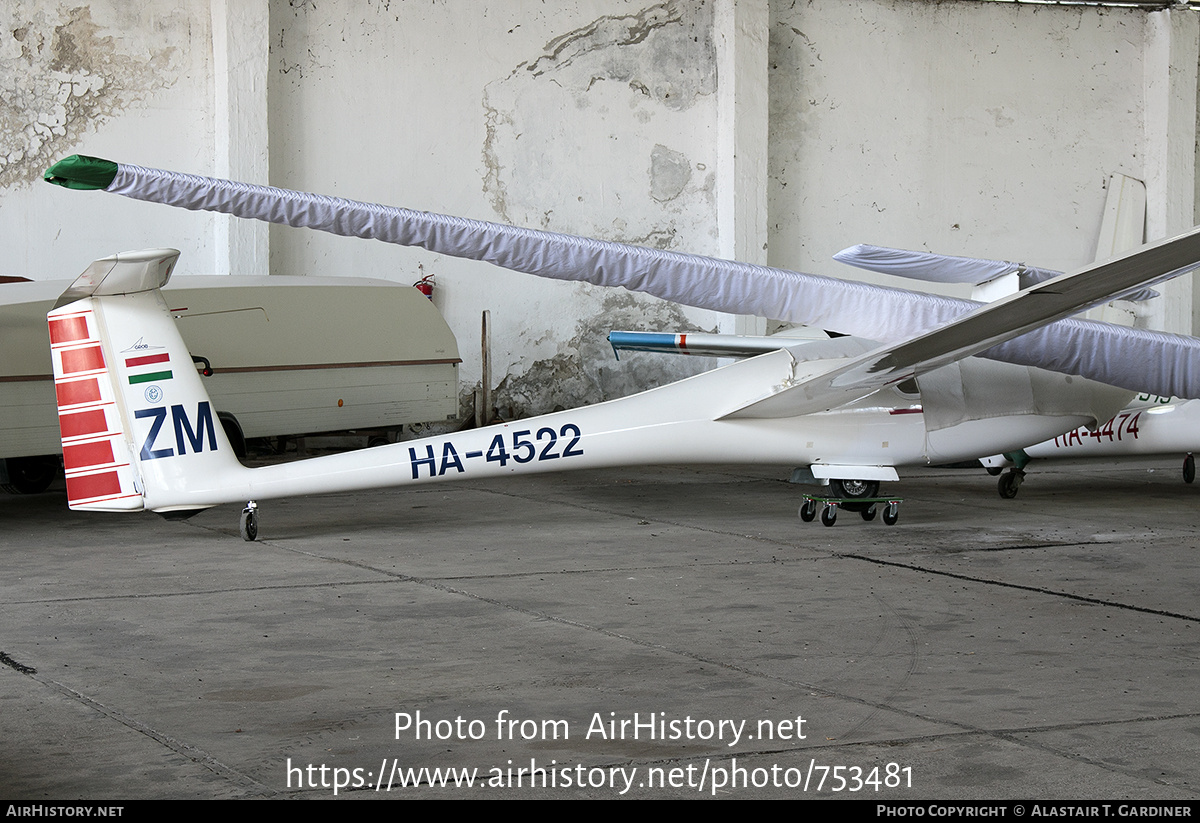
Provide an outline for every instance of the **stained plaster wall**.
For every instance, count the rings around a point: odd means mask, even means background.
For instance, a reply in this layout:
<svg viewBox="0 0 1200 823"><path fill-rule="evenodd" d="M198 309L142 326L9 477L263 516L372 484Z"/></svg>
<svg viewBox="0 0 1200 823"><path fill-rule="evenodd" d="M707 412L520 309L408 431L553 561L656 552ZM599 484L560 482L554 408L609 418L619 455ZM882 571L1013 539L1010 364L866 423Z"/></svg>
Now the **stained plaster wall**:
<svg viewBox="0 0 1200 823"><path fill-rule="evenodd" d="M138 3L102 0L87 3L38 0L8 0L0 6L0 250L0 273L42 280L74 277L94 259L120 250L161 246L180 247L189 271L214 271L213 219L98 194L67 193L40 182L43 170L53 161L75 152L143 164L213 173L215 149L211 10L208 0Z"/></svg>
<svg viewBox="0 0 1200 823"><path fill-rule="evenodd" d="M1107 176L1117 170L1149 182L1153 232L1189 220L1195 211L1195 14L919 0L833 2L583 0L554 4L523 0L493 4L194 0L138 4L22 1L0 9L0 69L18 93L0 99L0 240L8 251L2 272L39 278L72 276L94 257L118 249L170 244L184 249L183 271L266 271L274 273L367 275L407 282L435 273L438 303L460 339L465 386L479 380L478 314L490 308L497 403L523 414L615 396L694 370L694 362L638 354L616 364L602 337L609 328L734 328L734 320L621 293L547 282L420 252L273 227L268 230L95 194L67 193L35 182L48 161L75 152L462 215L857 277L827 257L842 246L865 241L1070 268L1087 260L1098 230Z"/></svg>
<svg viewBox="0 0 1200 823"><path fill-rule="evenodd" d="M718 230L718 46L714 37L714 3L577 0L563 3L513 2L500 4L302 3L271 5L271 89L272 179L278 185L650 246L721 254ZM436 275L435 301L459 336L466 385L478 381L480 313L490 309L497 405L521 414L617 396L693 372L701 365L689 360L638 357L617 364L604 338L610 328L718 329L720 317L629 294L545 281L423 253L282 229L272 229L272 271L341 271L413 281L423 274Z"/></svg>
<svg viewBox="0 0 1200 823"><path fill-rule="evenodd" d="M773 265L821 271L897 285L911 284L828 263L831 253L858 242L1025 262L1066 271L1091 261L1099 232L1109 176L1116 171L1147 182L1149 240L1191 227L1195 212L1197 27L1195 11L1148 13L1136 9L898 0L864 0L853 3L778 3L771 6L770 207L770 260ZM1177 310L1165 326L1190 333L1191 282L1175 285Z"/></svg>

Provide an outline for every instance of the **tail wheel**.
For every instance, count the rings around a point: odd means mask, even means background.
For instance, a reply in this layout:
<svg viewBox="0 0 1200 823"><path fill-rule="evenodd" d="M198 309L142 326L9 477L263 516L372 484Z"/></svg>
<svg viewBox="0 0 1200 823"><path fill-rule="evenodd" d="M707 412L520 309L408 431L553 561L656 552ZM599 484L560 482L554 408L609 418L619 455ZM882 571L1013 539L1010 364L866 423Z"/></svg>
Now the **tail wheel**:
<svg viewBox="0 0 1200 823"><path fill-rule="evenodd" d="M251 542L256 541L258 533L258 518L256 505L252 500L240 514L239 529L240 534L244 541Z"/></svg>
<svg viewBox="0 0 1200 823"><path fill-rule="evenodd" d="M1005 499L1011 499L1015 498L1024 476L1023 472L1013 470L1000 476L998 483L998 491L1000 496Z"/></svg>

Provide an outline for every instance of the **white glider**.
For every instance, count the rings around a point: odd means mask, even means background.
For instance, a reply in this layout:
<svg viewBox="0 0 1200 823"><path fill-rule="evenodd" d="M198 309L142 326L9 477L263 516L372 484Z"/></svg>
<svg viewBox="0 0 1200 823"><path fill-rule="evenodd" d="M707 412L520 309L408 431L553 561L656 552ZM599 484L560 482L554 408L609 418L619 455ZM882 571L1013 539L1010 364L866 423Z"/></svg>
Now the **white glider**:
<svg viewBox="0 0 1200 823"><path fill-rule="evenodd" d="M1194 452L1200 450L1200 401L1142 394L1107 422L1091 428L1081 427L1024 449L984 458L980 461L992 475L999 475L1007 466L1012 468L998 480L999 495L1007 499L1014 498L1025 477L1025 468L1034 460L1067 461L1177 455L1182 455L1182 477L1186 483L1194 483L1196 470Z"/></svg>
<svg viewBox="0 0 1200 823"><path fill-rule="evenodd" d="M178 252L154 250L96 261L63 296L49 318L70 504L86 510L149 510L182 516L221 503L250 501L243 513L243 536L254 539L258 499L467 478L638 464L755 462L806 467L814 477L839 482L834 491L872 498L880 480L897 480L895 467L954 461L1007 451L1112 417L1137 389L1200 398L1200 349L1195 339L1064 318L1102 302L1200 266L1200 229L1041 283L987 305L700 257L73 157L49 169L46 179L194 209L205 209L430 249L544 276L627 287L699 307L768 316L857 336L799 343L631 397L511 423L276 466L246 469L234 458L161 295ZM143 377L169 365L169 379L146 382Z"/></svg>

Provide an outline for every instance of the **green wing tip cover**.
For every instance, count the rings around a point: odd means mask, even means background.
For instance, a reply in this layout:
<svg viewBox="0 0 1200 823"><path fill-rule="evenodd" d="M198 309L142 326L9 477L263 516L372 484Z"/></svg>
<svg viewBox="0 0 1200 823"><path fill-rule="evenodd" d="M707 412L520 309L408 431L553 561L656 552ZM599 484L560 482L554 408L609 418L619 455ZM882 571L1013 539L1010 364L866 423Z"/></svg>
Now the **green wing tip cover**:
<svg viewBox="0 0 1200 823"><path fill-rule="evenodd" d="M44 174L44 181L72 189L89 190L106 188L112 183L119 166L114 162L98 158L79 155L72 155L52 165Z"/></svg>

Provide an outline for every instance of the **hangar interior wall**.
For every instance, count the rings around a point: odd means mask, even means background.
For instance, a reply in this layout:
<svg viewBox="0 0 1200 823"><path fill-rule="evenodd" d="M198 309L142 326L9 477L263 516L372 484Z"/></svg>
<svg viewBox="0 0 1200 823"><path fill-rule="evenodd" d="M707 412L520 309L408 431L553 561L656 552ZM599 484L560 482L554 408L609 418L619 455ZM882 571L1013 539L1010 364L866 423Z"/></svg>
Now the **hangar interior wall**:
<svg viewBox="0 0 1200 823"><path fill-rule="evenodd" d="M601 400L682 376L712 363L643 355L616 362L603 337L612 328L759 331L763 323L679 307L632 294L545 281L411 250L173 210L100 194L65 192L36 182L47 164L75 151L131 162L841 276L867 278L828 259L838 249L862 241L1071 269L1091 260L1109 179L1115 171L1146 181L1150 240L1192 226L1196 213L1198 24L1196 12L910 0L770 2L766 0L585 0L456 4L159 0L143 3L18 0L0 9L0 69L13 92L0 99L0 272L42 279L73 277L93 259L120 249L173 245L184 250L180 271L375 276L408 283L434 273L437 303L460 339L465 389L480 380L479 313L490 309L497 404L519 415ZM1155 319L1162 328L1192 331L1191 280L1172 285Z"/></svg>

